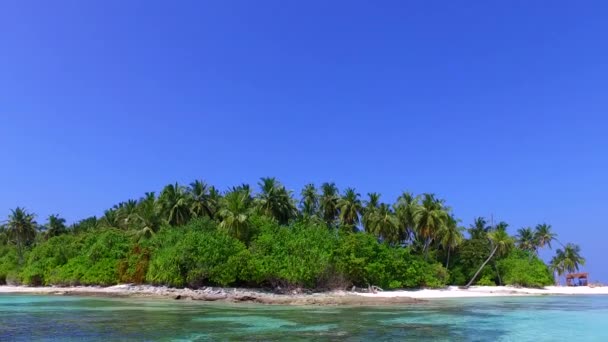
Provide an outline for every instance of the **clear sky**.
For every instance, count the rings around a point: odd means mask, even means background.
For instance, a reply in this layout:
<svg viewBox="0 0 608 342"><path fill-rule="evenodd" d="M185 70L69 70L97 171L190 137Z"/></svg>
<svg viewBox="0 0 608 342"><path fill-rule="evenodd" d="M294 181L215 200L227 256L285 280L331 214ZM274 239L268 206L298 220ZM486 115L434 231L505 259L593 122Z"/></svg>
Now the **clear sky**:
<svg viewBox="0 0 608 342"><path fill-rule="evenodd" d="M0 216L19 205L37 213L40 222L50 213L59 213L71 221L100 213L114 204L177 181L184 184L199 177L223 189L242 182L255 183L261 176L275 176L296 192L307 182L335 181L340 187L353 186L363 195L371 191L382 192L384 201L393 201L401 191L432 192L445 199L467 226L479 215L509 222L513 233L520 227L545 222L552 224L561 241L581 244L593 280L608 281L605 251L608 240L608 181L608 1L182 1L46 1L6 0L0 6Z"/></svg>

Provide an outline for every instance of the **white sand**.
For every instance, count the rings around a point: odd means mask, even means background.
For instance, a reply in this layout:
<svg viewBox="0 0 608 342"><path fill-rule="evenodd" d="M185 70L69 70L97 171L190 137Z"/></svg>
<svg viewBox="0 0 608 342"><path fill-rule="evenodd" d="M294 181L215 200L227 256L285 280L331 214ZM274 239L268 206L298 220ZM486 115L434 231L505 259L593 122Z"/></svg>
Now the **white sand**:
<svg viewBox="0 0 608 342"><path fill-rule="evenodd" d="M516 296L529 295L608 295L608 287L604 286L600 287L591 287L583 286L577 287L549 286L542 289L526 288L520 288L505 286L473 286L467 289L462 289L455 286L451 286L445 289L429 289L405 291L380 291L376 293L360 293L361 296L380 297L407 297L419 299L463 298L470 297Z"/></svg>
<svg viewBox="0 0 608 342"><path fill-rule="evenodd" d="M520 288L505 286L473 286L468 289L463 289L453 286L442 289L405 290L393 291L380 291L376 293L368 293L340 291L312 294L278 295L257 290L237 289L207 288L195 290L189 289L178 289L161 286L141 285L125 285L107 287L87 286L79 287L36 287L14 286L0 286L0 293L14 293L93 295L98 295L111 297L118 296L146 296L172 298L178 296L202 300L224 300L243 301L243 297L257 297L257 302L283 304L306 304L310 303L323 304L332 299L351 298L359 296L366 297L365 303L373 303L373 298L377 298L378 303L386 303L389 298L404 300L480 297L545 295L608 295L608 287L604 286L592 287L574 287L550 286L542 289Z"/></svg>

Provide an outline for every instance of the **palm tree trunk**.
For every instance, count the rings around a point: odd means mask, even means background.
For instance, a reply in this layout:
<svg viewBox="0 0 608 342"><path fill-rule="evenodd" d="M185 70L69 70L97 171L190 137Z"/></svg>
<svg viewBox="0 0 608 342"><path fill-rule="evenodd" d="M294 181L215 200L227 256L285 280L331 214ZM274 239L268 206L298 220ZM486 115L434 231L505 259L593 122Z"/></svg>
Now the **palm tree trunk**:
<svg viewBox="0 0 608 342"><path fill-rule="evenodd" d="M496 271L499 282L499 286L502 286L502 282L501 277L496 263L494 260L493 265L494 263L494 267Z"/></svg>
<svg viewBox="0 0 608 342"><path fill-rule="evenodd" d="M465 285L465 289L466 288L470 287L473 282L479 274L481 271L491 259L494 255L498 248L498 246L496 246L491 253L489 257L488 257L477 271L470 281Z"/></svg>
<svg viewBox="0 0 608 342"><path fill-rule="evenodd" d="M425 261L428 261L428 250L430 246L430 238L428 238L425 240L425 244L423 249L425 256Z"/></svg>
<svg viewBox="0 0 608 342"><path fill-rule="evenodd" d="M450 253L450 248L448 248L447 253L446 269L449 270Z"/></svg>

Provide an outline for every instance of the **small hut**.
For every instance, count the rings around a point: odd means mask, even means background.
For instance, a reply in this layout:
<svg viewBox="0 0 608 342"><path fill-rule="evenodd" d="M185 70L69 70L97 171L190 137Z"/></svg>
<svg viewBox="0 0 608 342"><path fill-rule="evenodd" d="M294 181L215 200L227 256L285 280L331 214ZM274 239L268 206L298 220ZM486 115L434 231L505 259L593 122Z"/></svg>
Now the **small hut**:
<svg viewBox="0 0 608 342"><path fill-rule="evenodd" d="M566 285L569 286L588 286L588 273L571 273L566 275Z"/></svg>

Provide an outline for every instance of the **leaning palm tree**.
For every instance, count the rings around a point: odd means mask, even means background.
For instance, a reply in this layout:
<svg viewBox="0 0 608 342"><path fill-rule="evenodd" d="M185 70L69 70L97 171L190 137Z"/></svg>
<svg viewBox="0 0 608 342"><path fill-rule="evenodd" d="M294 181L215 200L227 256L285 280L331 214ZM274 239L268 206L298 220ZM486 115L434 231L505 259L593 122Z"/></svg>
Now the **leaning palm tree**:
<svg viewBox="0 0 608 342"><path fill-rule="evenodd" d="M45 236L47 239L67 233L66 220L64 219L55 214L48 217L48 221L46 225L46 232Z"/></svg>
<svg viewBox="0 0 608 342"><path fill-rule="evenodd" d="M344 193L343 197L339 199L338 203L340 224L343 229L347 231L355 231L356 227L359 222L359 216L362 209L362 203L360 199L360 194L356 192L354 188L347 188Z"/></svg>
<svg viewBox="0 0 608 342"><path fill-rule="evenodd" d="M516 237L516 242L519 249L532 253L536 253L537 249L537 245L536 240L534 233L530 227L526 227L518 229Z"/></svg>
<svg viewBox="0 0 608 342"><path fill-rule="evenodd" d="M334 225L338 216L338 202L339 198L338 189L334 183L326 183L321 184L321 191L322 193L319 201L322 218L330 228Z"/></svg>
<svg viewBox="0 0 608 342"><path fill-rule="evenodd" d="M445 226L449 216L443 205L443 201L435 198L434 194L424 194L421 205L416 208L413 214L413 218L415 226L415 230L418 240L423 243L423 251L425 254L425 258L428 258L428 250L431 243L437 235Z"/></svg>
<svg viewBox="0 0 608 342"><path fill-rule="evenodd" d="M507 254L514 244L513 237L509 236L506 230L496 230L488 233L488 238L493 246L490 254L477 271L471 279L465 286L467 289L473 283L479 274L489 261L496 255L503 255Z"/></svg>
<svg viewBox="0 0 608 342"><path fill-rule="evenodd" d="M168 224L175 226L180 226L185 224L191 219L191 198L185 188L176 183L175 185L171 184L166 186L162 191L159 197L159 203L161 212Z"/></svg>
<svg viewBox="0 0 608 342"><path fill-rule="evenodd" d="M16 209L12 210L8 217L7 232L10 240L16 244L20 265L23 261L23 252L26 247L33 243L36 236L36 230L37 224L35 220L35 215L27 212L25 208L17 207Z"/></svg>
<svg viewBox="0 0 608 342"><path fill-rule="evenodd" d="M462 232L464 228L459 226L457 219L450 215L447 220L445 225L443 227L439 232L439 243L443 249L447 252L446 269L449 269L450 256L450 252L454 250L458 246L463 242L463 236Z"/></svg>
<svg viewBox="0 0 608 342"><path fill-rule="evenodd" d="M316 215L319 209L319 196L316 188L314 184L310 183L310 184L305 185L301 192L301 196L300 207L302 214L306 217L312 217Z"/></svg>
<svg viewBox="0 0 608 342"><path fill-rule="evenodd" d="M537 248L543 248L547 245L551 250L551 242L556 240L557 235L551 231L551 225L543 223L538 225L535 227L534 236L536 243Z"/></svg>
<svg viewBox="0 0 608 342"><path fill-rule="evenodd" d="M220 209L218 213L218 218L220 219L219 228L222 229L234 237L244 241L248 240L249 232L251 226L250 219L253 212L253 201L250 192L244 189L227 192L222 199Z"/></svg>

